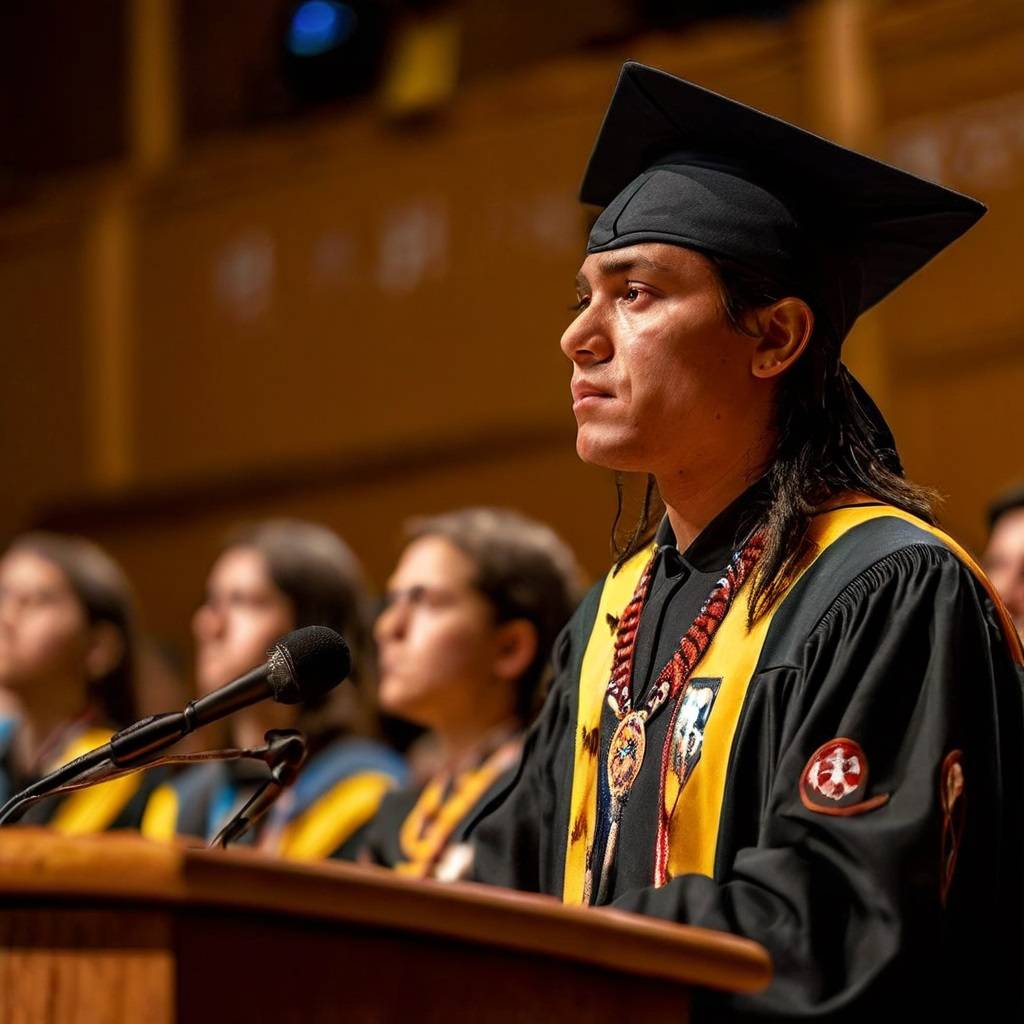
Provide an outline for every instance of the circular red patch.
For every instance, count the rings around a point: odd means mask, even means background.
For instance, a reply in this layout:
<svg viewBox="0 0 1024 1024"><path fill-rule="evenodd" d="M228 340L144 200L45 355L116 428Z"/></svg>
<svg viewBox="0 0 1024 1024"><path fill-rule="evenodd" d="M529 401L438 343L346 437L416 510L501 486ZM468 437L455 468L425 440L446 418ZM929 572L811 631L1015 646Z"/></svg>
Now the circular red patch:
<svg viewBox="0 0 1024 1024"><path fill-rule="evenodd" d="M866 757L860 745L848 738L836 738L822 745L809 759L801 777L800 787L803 803L812 809L835 810L856 804L863 800L867 785L868 765Z"/></svg>

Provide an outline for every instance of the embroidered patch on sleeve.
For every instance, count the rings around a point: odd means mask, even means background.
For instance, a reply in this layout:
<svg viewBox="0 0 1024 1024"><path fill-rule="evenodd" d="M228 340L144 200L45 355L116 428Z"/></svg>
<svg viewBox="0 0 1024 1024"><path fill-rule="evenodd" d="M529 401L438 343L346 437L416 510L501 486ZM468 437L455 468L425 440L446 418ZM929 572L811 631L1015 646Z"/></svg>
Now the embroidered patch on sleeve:
<svg viewBox="0 0 1024 1024"><path fill-rule="evenodd" d="M953 750L944 759L940 775L940 803L943 814L940 872L940 897L942 905L946 905L949 890L953 880L964 824L966 797L962 750Z"/></svg>
<svg viewBox="0 0 1024 1024"><path fill-rule="evenodd" d="M888 793L866 799L869 768L866 756L859 744L850 739L841 737L828 741L812 754L803 771L799 784L801 800L808 810L828 815L846 816L862 813L887 803Z"/></svg>

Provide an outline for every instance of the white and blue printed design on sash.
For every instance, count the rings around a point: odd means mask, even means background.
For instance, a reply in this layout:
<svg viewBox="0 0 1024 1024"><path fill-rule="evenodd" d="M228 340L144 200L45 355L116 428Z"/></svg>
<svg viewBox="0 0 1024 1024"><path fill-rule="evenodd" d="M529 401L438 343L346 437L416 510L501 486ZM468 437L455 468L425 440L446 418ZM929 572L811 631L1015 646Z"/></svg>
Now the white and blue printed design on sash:
<svg viewBox="0 0 1024 1024"><path fill-rule="evenodd" d="M685 690L675 719L671 744L671 766L679 781L681 787L685 787L686 783L700 759L705 729L711 713L721 680L716 678L692 678Z"/></svg>

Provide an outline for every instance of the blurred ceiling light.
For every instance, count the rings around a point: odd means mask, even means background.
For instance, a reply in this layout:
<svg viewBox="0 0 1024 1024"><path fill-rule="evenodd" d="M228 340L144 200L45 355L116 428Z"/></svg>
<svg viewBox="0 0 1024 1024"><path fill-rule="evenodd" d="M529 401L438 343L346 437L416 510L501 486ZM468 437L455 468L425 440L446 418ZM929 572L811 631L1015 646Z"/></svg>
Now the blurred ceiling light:
<svg viewBox="0 0 1024 1024"><path fill-rule="evenodd" d="M321 55L344 42L355 30L358 20L356 13L349 4L325 0L308 0L299 5L293 12L288 29L287 46L290 52L298 57L309 57Z"/></svg>
<svg viewBox="0 0 1024 1024"><path fill-rule="evenodd" d="M390 28L391 12L389 5L372 0L306 0L287 6L282 43L285 77L294 96L300 103L309 105L370 92L375 86Z"/></svg>

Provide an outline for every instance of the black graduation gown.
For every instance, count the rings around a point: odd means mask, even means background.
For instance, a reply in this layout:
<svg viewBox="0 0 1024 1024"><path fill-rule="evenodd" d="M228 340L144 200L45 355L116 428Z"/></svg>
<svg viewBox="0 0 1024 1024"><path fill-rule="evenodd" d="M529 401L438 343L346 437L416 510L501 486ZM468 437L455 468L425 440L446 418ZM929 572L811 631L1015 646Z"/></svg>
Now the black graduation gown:
<svg viewBox="0 0 1024 1024"><path fill-rule="evenodd" d="M659 784L658 757L648 756L626 805L608 902L620 909L744 935L765 945L774 960L774 982L753 996L704 995L694 1006L698 1019L860 1019L870 1010L909 1008L947 1018L995 999L1010 1019L1020 1019L1024 962L1022 702L1021 679L990 596L962 561L934 535L906 521L885 517L856 526L823 552L776 611L746 694L731 749L712 876L685 873L657 889L652 885ZM578 679L603 586L589 593L555 646L556 678L540 718L531 731L516 781L474 822L475 878L492 884L562 896L574 765ZM641 622L634 665L634 685L642 693L669 657L744 533L752 502L750 493L724 511L680 557L665 523L659 534L659 566ZM799 789L810 757L824 742L857 736L871 765L867 796L889 794L885 804L852 816L825 815L804 806ZM949 855L940 796L940 767L953 749L963 751L966 811L959 854L944 908L940 895ZM665 706L648 726L649 749L660 750L669 709ZM606 711L601 724L601 766L615 721Z"/></svg>

